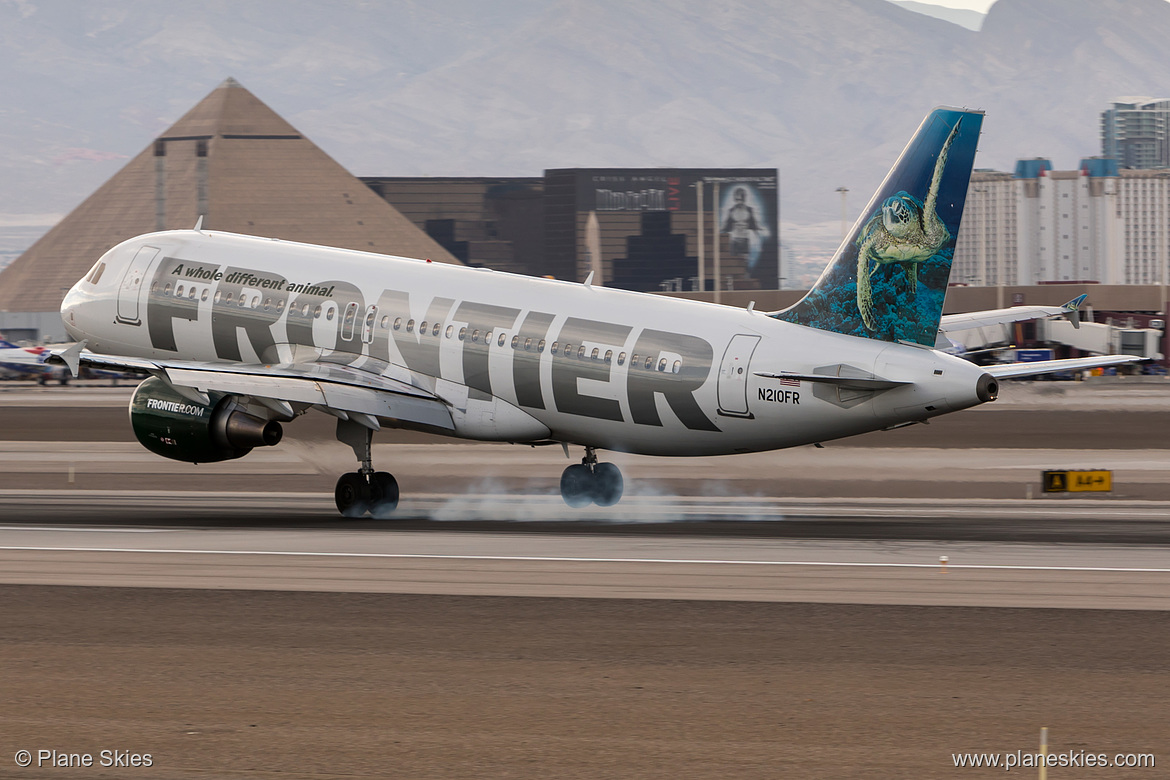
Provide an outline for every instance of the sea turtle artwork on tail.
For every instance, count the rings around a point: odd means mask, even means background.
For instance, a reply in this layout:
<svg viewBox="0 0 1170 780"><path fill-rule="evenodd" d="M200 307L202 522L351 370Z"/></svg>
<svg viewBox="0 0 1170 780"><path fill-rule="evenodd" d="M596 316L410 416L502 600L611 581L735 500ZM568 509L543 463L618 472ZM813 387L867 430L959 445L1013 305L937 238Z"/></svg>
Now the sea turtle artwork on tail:
<svg viewBox="0 0 1170 780"><path fill-rule="evenodd" d="M903 269L910 301L915 299L918 285L918 266L943 249L952 236L936 211L939 189L949 150L960 128L961 119L952 128L937 157L925 202L904 191L888 197L866 223L855 242L858 247L857 266L857 306L865 327L872 332L878 328L871 278L882 266L897 264Z"/></svg>

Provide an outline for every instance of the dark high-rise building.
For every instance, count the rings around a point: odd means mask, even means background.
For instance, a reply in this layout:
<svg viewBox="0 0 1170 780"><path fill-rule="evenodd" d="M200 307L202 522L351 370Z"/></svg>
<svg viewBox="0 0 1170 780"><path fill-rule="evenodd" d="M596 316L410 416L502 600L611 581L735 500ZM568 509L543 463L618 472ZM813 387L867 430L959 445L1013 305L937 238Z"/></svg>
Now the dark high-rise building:
<svg viewBox="0 0 1170 780"><path fill-rule="evenodd" d="M583 280L591 269L589 226L591 216L596 218L601 267L600 282L621 288L645 291L698 290L699 223L702 219L706 287L711 290L718 245L722 289L776 289L778 285L778 190L776 169L559 169L545 171L546 262L558 278ZM702 191L702 214L699 210L699 187Z"/></svg>
<svg viewBox="0 0 1170 780"><path fill-rule="evenodd" d="M706 288L712 290L717 246L722 289L776 289L778 285L778 228L777 173L775 169L551 169L542 178L368 177L362 181L466 265L581 281L592 271L591 242L599 254L600 268L594 283L641 291L698 290L699 223L702 219ZM591 219L596 219L596 241L589 239ZM698 212L702 187L702 216Z"/></svg>

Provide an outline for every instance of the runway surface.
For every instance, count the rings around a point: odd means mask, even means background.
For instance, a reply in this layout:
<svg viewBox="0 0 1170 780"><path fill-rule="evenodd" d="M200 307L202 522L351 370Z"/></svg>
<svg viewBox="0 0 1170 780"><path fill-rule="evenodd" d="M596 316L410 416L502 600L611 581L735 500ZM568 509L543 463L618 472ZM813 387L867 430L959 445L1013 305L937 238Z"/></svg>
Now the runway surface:
<svg viewBox="0 0 1170 780"><path fill-rule="evenodd" d="M1160 546L1012 544L1007 543L805 540L722 537L694 538L607 535L337 530L105 528L0 526L0 583L145 587L545 596L976 606L1008 606L1170 610L1170 547Z"/></svg>
<svg viewBox="0 0 1170 780"><path fill-rule="evenodd" d="M1165 657L1170 628L1165 612L912 607L620 599L510 598L331 593L0 586L4 618L0 626L0 774L11 777L280 778L518 778L872 778L990 776L993 772L955 769L954 752L1035 750L1041 725L1050 727L1050 751L1151 752L1159 762L1154 770L1080 770L1090 777L1159 777L1170 748L1170 704ZM90 752L113 748L152 755L149 770L16 770L11 759L18 749Z"/></svg>
<svg viewBox="0 0 1170 780"><path fill-rule="evenodd" d="M1161 423L1170 421L1168 386L1093 387L1090 393L1031 387L1003 406L814 449L710 459L615 458L627 475L627 497L610 510L570 511L555 493L563 458L559 450L471 444L387 431L374 454L403 485L402 512L393 521L341 520L331 505L332 482L353 463L323 414L289 426L285 444L231 463L196 467L155 458L130 439L123 390L0 391L0 776L31 777L50 771L75 776L322 778L937 777L981 772L955 769L953 753L1034 751L1040 726L1050 727L1050 751L1145 752L1170 761L1170 672L1170 453ZM102 748L152 754L150 770L16 770L15 751L44 748L98 754ZM1040 498L1039 471L1059 467L1113 468L1114 494L1080 499ZM1124 776L1160 776L1148 768Z"/></svg>

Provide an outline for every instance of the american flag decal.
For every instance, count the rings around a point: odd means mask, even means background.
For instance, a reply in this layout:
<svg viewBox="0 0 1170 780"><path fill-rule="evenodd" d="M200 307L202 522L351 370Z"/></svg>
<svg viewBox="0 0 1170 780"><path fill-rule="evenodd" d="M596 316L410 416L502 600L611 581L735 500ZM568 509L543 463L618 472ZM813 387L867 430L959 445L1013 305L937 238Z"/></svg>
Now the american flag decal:
<svg viewBox="0 0 1170 780"><path fill-rule="evenodd" d="M780 384L785 386L800 387L801 384L799 379L788 377L780 376L778 378Z"/></svg>

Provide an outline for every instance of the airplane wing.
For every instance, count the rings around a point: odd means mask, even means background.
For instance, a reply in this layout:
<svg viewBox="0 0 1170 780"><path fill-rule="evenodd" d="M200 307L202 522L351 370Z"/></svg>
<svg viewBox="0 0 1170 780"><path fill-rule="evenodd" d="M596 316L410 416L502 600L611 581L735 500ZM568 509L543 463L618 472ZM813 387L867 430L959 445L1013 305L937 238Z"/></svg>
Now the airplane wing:
<svg viewBox="0 0 1170 780"><path fill-rule="evenodd" d="M1028 376L1065 371L1116 365L1141 361L1147 358L1128 355L1112 355L1042 361L989 365L983 367L986 372L997 378Z"/></svg>
<svg viewBox="0 0 1170 780"><path fill-rule="evenodd" d="M210 392L247 396L289 420L295 416L294 404L311 406L343 419L352 419L375 430L380 428L377 417L391 418L453 431L454 425L448 405L437 396L404 380L388 377L347 365L324 363L273 365L223 364L192 361L115 357L89 352L82 342L67 350L53 353L49 362L68 365L75 375L79 366L111 370L144 372L163 380L182 396L198 403L208 404Z"/></svg>
<svg viewBox="0 0 1170 780"><path fill-rule="evenodd" d="M1080 317L1079 307L1087 297L1086 293L1060 306L1022 306L949 315L943 315L940 320L939 330L944 333L1002 324L1059 316L1067 316L1079 329Z"/></svg>

